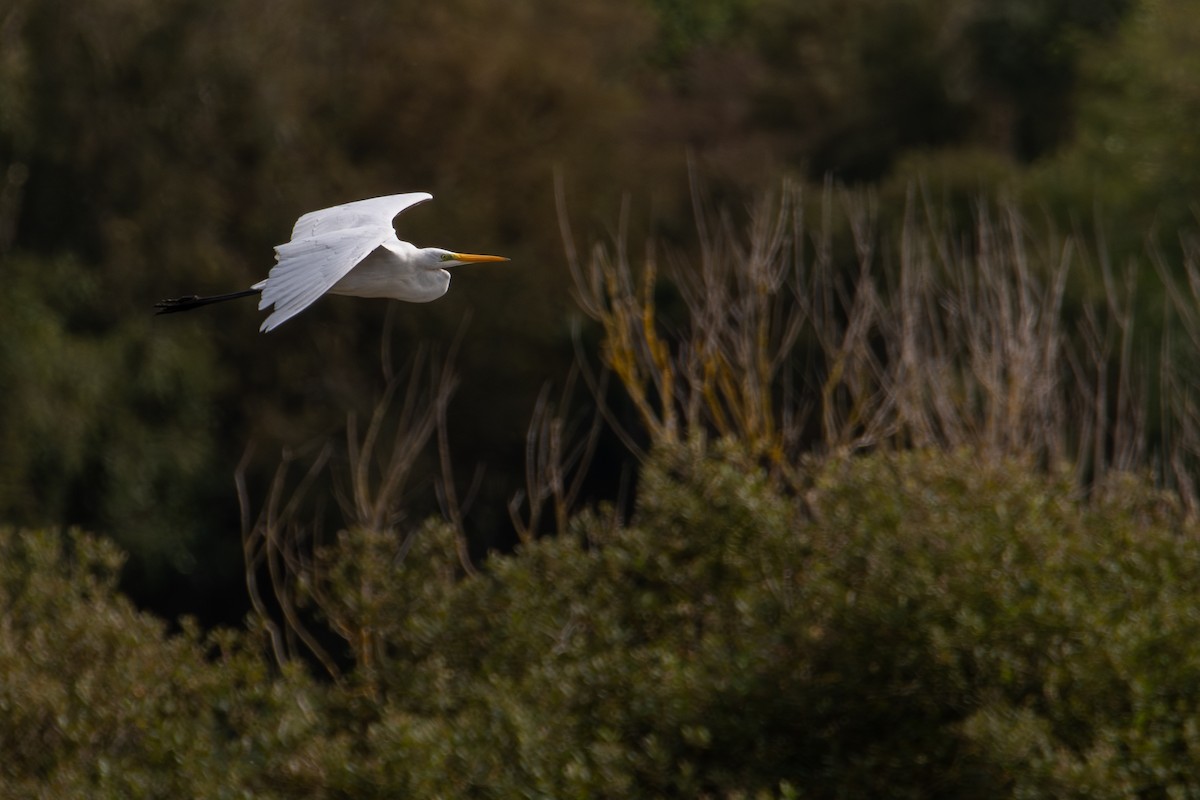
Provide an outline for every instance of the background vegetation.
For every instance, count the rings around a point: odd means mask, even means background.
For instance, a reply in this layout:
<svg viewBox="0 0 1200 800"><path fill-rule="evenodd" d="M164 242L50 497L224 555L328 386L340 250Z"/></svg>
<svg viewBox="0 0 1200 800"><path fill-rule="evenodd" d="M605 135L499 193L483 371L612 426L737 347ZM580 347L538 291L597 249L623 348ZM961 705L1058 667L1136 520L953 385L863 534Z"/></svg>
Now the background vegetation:
<svg viewBox="0 0 1200 800"><path fill-rule="evenodd" d="M1200 449L1200 276L1196 216L1199 18L1186 2L705 1L281 3L10 0L0 5L0 515L0 702L3 793L21 796L498 796L1187 795L1195 792L1195 520ZM224 291L259 280L296 215L336 201L422 189L438 198L402 218L402 239L512 256L510 267L459 272L448 298L425 307L328 298L270 337L259 335L254 307L233 304L178 318L149 315L159 297Z"/></svg>

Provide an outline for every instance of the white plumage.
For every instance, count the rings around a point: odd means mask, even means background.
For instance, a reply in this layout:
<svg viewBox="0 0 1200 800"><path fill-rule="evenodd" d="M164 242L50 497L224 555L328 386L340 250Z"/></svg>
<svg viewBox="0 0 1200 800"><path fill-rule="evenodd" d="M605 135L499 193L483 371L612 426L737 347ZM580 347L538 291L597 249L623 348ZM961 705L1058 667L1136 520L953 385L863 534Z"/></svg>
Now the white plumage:
<svg viewBox="0 0 1200 800"><path fill-rule="evenodd" d="M401 211L433 198L426 192L417 192L366 199L306 213L295 222L290 241L275 248L277 262L266 278L245 291L212 297L191 296L157 303L160 314L181 311L260 292L259 310L273 309L260 328L270 332L327 293L366 297L386 297L411 302L426 302L439 298L449 289L450 276L446 269L463 263L508 261L504 257L458 253L438 248L420 248L398 239L391 222Z"/></svg>

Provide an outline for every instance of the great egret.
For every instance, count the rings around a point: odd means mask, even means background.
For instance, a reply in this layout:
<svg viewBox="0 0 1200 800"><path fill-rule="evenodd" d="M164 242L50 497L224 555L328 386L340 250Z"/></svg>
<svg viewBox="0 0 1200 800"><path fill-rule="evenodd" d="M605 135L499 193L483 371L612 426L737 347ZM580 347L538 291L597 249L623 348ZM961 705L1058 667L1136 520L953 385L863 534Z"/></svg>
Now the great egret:
<svg viewBox="0 0 1200 800"><path fill-rule="evenodd" d="M185 311L213 303L260 294L259 310L275 307L259 330L271 331L328 293L362 297L385 297L411 302L429 302L446 294L451 279L447 268L467 263L508 261L506 257L459 253L437 248L419 248L397 237L391 221L404 210L433 198L429 193L415 192L366 199L306 213L296 221L290 242L275 247L277 262L266 278L246 290L208 297L192 296L164 300L156 304L157 314Z"/></svg>

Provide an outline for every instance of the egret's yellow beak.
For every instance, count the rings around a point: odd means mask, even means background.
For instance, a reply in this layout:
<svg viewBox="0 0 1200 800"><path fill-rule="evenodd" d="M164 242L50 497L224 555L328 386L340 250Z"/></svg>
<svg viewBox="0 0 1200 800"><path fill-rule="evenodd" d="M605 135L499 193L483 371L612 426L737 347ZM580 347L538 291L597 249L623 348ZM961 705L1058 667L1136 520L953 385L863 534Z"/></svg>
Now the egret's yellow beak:
<svg viewBox="0 0 1200 800"><path fill-rule="evenodd" d="M486 262L505 262L510 260L509 258L500 256L457 253L453 253L452 256L454 260L471 263Z"/></svg>

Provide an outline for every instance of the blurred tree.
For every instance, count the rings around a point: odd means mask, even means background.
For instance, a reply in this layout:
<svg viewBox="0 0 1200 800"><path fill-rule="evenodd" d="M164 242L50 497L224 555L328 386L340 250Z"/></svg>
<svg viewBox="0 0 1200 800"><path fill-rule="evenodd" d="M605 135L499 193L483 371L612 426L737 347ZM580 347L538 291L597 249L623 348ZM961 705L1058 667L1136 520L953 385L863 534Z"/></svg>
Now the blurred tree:
<svg viewBox="0 0 1200 800"><path fill-rule="evenodd" d="M759 95L754 112L760 124L793 132L787 153L791 160L819 178L830 172L850 180L875 179L885 174L895 157L906 149L933 147L962 139L968 120L965 98L960 93L960 37L950 5L938 2L885 2L862 0L846 5L839 3L804 4L767 3L755 25L771 75Z"/></svg>
<svg viewBox="0 0 1200 800"><path fill-rule="evenodd" d="M985 135L996 138L992 141L1027 162L1044 155L1067 142L1073 132L1076 117L1075 94L1080 73L1081 48L1092 34L1108 39L1133 6L1132 0L1104 0L1082 4L1073 0L1007 0L979 5L964 29L979 90L985 102L981 109Z"/></svg>
<svg viewBox="0 0 1200 800"><path fill-rule="evenodd" d="M774 132L779 156L818 180L831 172L854 182L884 178L898 157L912 150L981 144L1028 162L1064 144L1073 130L1073 98L1077 83L1081 43L1112 34L1131 6L1128 0L1083 5L1069 0L1034 2L1019 0L967 5L940 0L862 0L797 4L775 0L761 0L740 22L726 67L737 70L738 59L750 58L757 66L740 69L753 102L745 108L744 127Z"/></svg>
<svg viewBox="0 0 1200 800"><path fill-rule="evenodd" d="M1185 5L1146 0L1121 28L1121 37L1111 46L1085 49L1084 77L1079 100L1080 125L1076 136L1060 156L1041 165L1028 182L1028 193L1064 215L1076 212L1080 198L1095 204L1106 224L1106 244L1124 256L1143 253L1147 233L1154 234L1155 243L1177 253L1179 229L1196 227L1195 199L1200 188L1200 146L1194 133L1200 121L1200 86L1194 77L1200 73L1200 20Z"/></svg>
<svg viewBox="0 0 1200 800"><path fill-rule="evenodd" d="M223 384L210 348L200 341L185 344L177 339L146 337L144 320L134 320L95 330L78 321L94 316L93 306L103 295L94 278L67 255L39 262L23 256L6 260L7 287L0 300L5 335L0 336L0 385L8 387L0 404L0 516L9 521L65 523L83 519L103 530L120 531L119 541L140 556L133 566L140 584L173 598L163 609L178 612L204 602L205 593L236 575L236 538L210 536L213 525L232 521L218 512L229 483L212 469L220 460L210 434L219 418L212 400ZM192 591L179 591L170 575L187 574ZM202 559L205 550L218 557Z"/></svg>
<svg viewBox="0 0 1200 800"><path fill-rule="evenodd" d="M706 45L727 43L754 10L756 0L651 0L647 2L655 12L657 33L653 57L658 64L670 66L676 65L697 49Z"/></svg>

